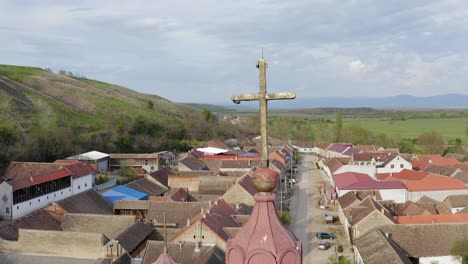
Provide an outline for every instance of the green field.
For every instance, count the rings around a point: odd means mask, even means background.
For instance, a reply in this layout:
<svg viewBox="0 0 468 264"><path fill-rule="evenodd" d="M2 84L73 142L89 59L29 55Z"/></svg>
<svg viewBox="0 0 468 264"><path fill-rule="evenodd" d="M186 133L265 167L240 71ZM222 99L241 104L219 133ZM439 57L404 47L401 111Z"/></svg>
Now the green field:
<svg viewBox="0 0 468 264"><path fill-rule="evenodd" d="M466 118L445 118L423 119L394 120L390 120L382 118L344 118L344 124L358 124L365 129L377 134L383 133L389 136L404 138L417 138L422 132L435 131L441 134L446 140L460 138L465 144L468 142L468 138L465 133L465 131L468 127L468 117Z"/></svg>

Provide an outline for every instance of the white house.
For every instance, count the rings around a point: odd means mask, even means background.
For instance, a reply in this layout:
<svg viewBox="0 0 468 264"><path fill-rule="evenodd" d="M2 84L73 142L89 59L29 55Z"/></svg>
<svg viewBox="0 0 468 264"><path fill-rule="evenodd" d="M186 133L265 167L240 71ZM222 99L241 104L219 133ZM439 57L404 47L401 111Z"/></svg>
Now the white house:
<svg viewBox="0 0 468 264"><path fill-rule="evenodd" d="M46 206L53 202L59 201L72 195L92 188L92 184L93 170L82 162L78 162L69 164L57 163L12 162L3 176L0 181L0 214L3 218L13 220Z"/></svg>
<svg viewBox="0 0 468 264"><path fill-rule="evenodd" d="M89 152L83 153L81 154L66 158L68 160L72 160L85 161L91 164L95 164L96 166L96 170L99 171L107 171L109 170L110 162L109 163L110 155L108 154L97 151L91 151Z"/></svg>
<svg viewBox="0 0 468 264"><path fill-rule="evenodd" d="M383 163L377 166L377 173L396 173L401 171L404 169L412 170L412 166L411 162L408 161L399 155L395 154L389 154Z"/></svg>

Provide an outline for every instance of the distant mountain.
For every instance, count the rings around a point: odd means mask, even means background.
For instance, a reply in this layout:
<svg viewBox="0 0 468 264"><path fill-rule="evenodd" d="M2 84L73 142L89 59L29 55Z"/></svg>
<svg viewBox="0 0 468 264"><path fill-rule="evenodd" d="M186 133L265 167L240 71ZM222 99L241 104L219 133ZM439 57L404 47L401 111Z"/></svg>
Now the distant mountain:
<svg viewBox="0 0 468 264"><path fill-rule="evenodd" d="M342 108L368 107L375 108L468 108L468 95L460 94L446 94L427 97L420 97L408 95L400 95L388 97L334 97L312 98L296 98L293 102L288 100L284 101L274 101L269 104L269 108L278 109L290 109L313 108L335 107ZM253 108L257 105L250 104ZM237 107L230 107L235 109Z"/></svg>

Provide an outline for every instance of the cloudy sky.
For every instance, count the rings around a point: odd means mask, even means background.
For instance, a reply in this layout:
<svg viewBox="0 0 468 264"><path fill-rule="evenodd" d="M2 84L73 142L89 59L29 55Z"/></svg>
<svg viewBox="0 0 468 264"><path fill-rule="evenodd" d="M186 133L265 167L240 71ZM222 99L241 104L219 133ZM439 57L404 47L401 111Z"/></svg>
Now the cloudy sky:
<svg viewBox="0 0 468 264"><path fill-rule="evenodd" d="M468 93L468 1L458 0L404 0L378 1L340 0L294 1L290 0L236 1L195 0L181 1L22 1L0 1L0 64L9 64L48 67L56 71L62 69L82 74L90 78L122 85L141 92L156 94L176 102L200 102L228 103L232 93L253 93L258 91L258 73L255 65L262 48L269 66L267 74L269 92L295 91L299 97L382 96L404 94L427 96L448 93Z"/></svg>

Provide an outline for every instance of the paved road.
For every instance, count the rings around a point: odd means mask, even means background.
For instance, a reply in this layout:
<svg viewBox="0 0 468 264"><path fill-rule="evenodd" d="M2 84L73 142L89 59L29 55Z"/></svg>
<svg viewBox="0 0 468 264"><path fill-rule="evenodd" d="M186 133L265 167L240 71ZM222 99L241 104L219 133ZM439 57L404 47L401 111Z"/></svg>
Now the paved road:
<svg viewBox="0 0 468 264"><path fill-rule="evenodd" d="M297 177L300 181L295 188L294 194L291 198L290 207L290 213L292 218L292 222L290 228L303 243L303 263L311 263L315 264L328 263L328 257L335 254L334 244L341 244L345 245L349 248L342 234L342 225L338 224L331 225L323 223L323 218L325 213L336 216L336 212L331 208L327 210L320 209L317 203L321 196L317 188L326 181L326 174L321 170L317 170L314 164L319 158L309 155L303 155L302 164L298 166L299 172ZM333 246L327 250L319 250L318 247L319 240L314 236L317 231L331 232L338 235L338 239L329 241ZM349 250L345 250L345 255L351 255Z"/></svg>
<svg viewBox="0 0 468 264"><path fill-rule="evenodd" d="M311 241L309 230L309 208L310 210L309 201L309 187L310 187L308 174L309 175L310 166L309 157L306 157L307 161L305 159L298 167L298 174L296 178L299 182L295 186L294 193L291 197L290 206L290 212L292 220L290 227L289 227L298 238L302 241L303 245L303 257L310 253L310 239Z"/></svg>

